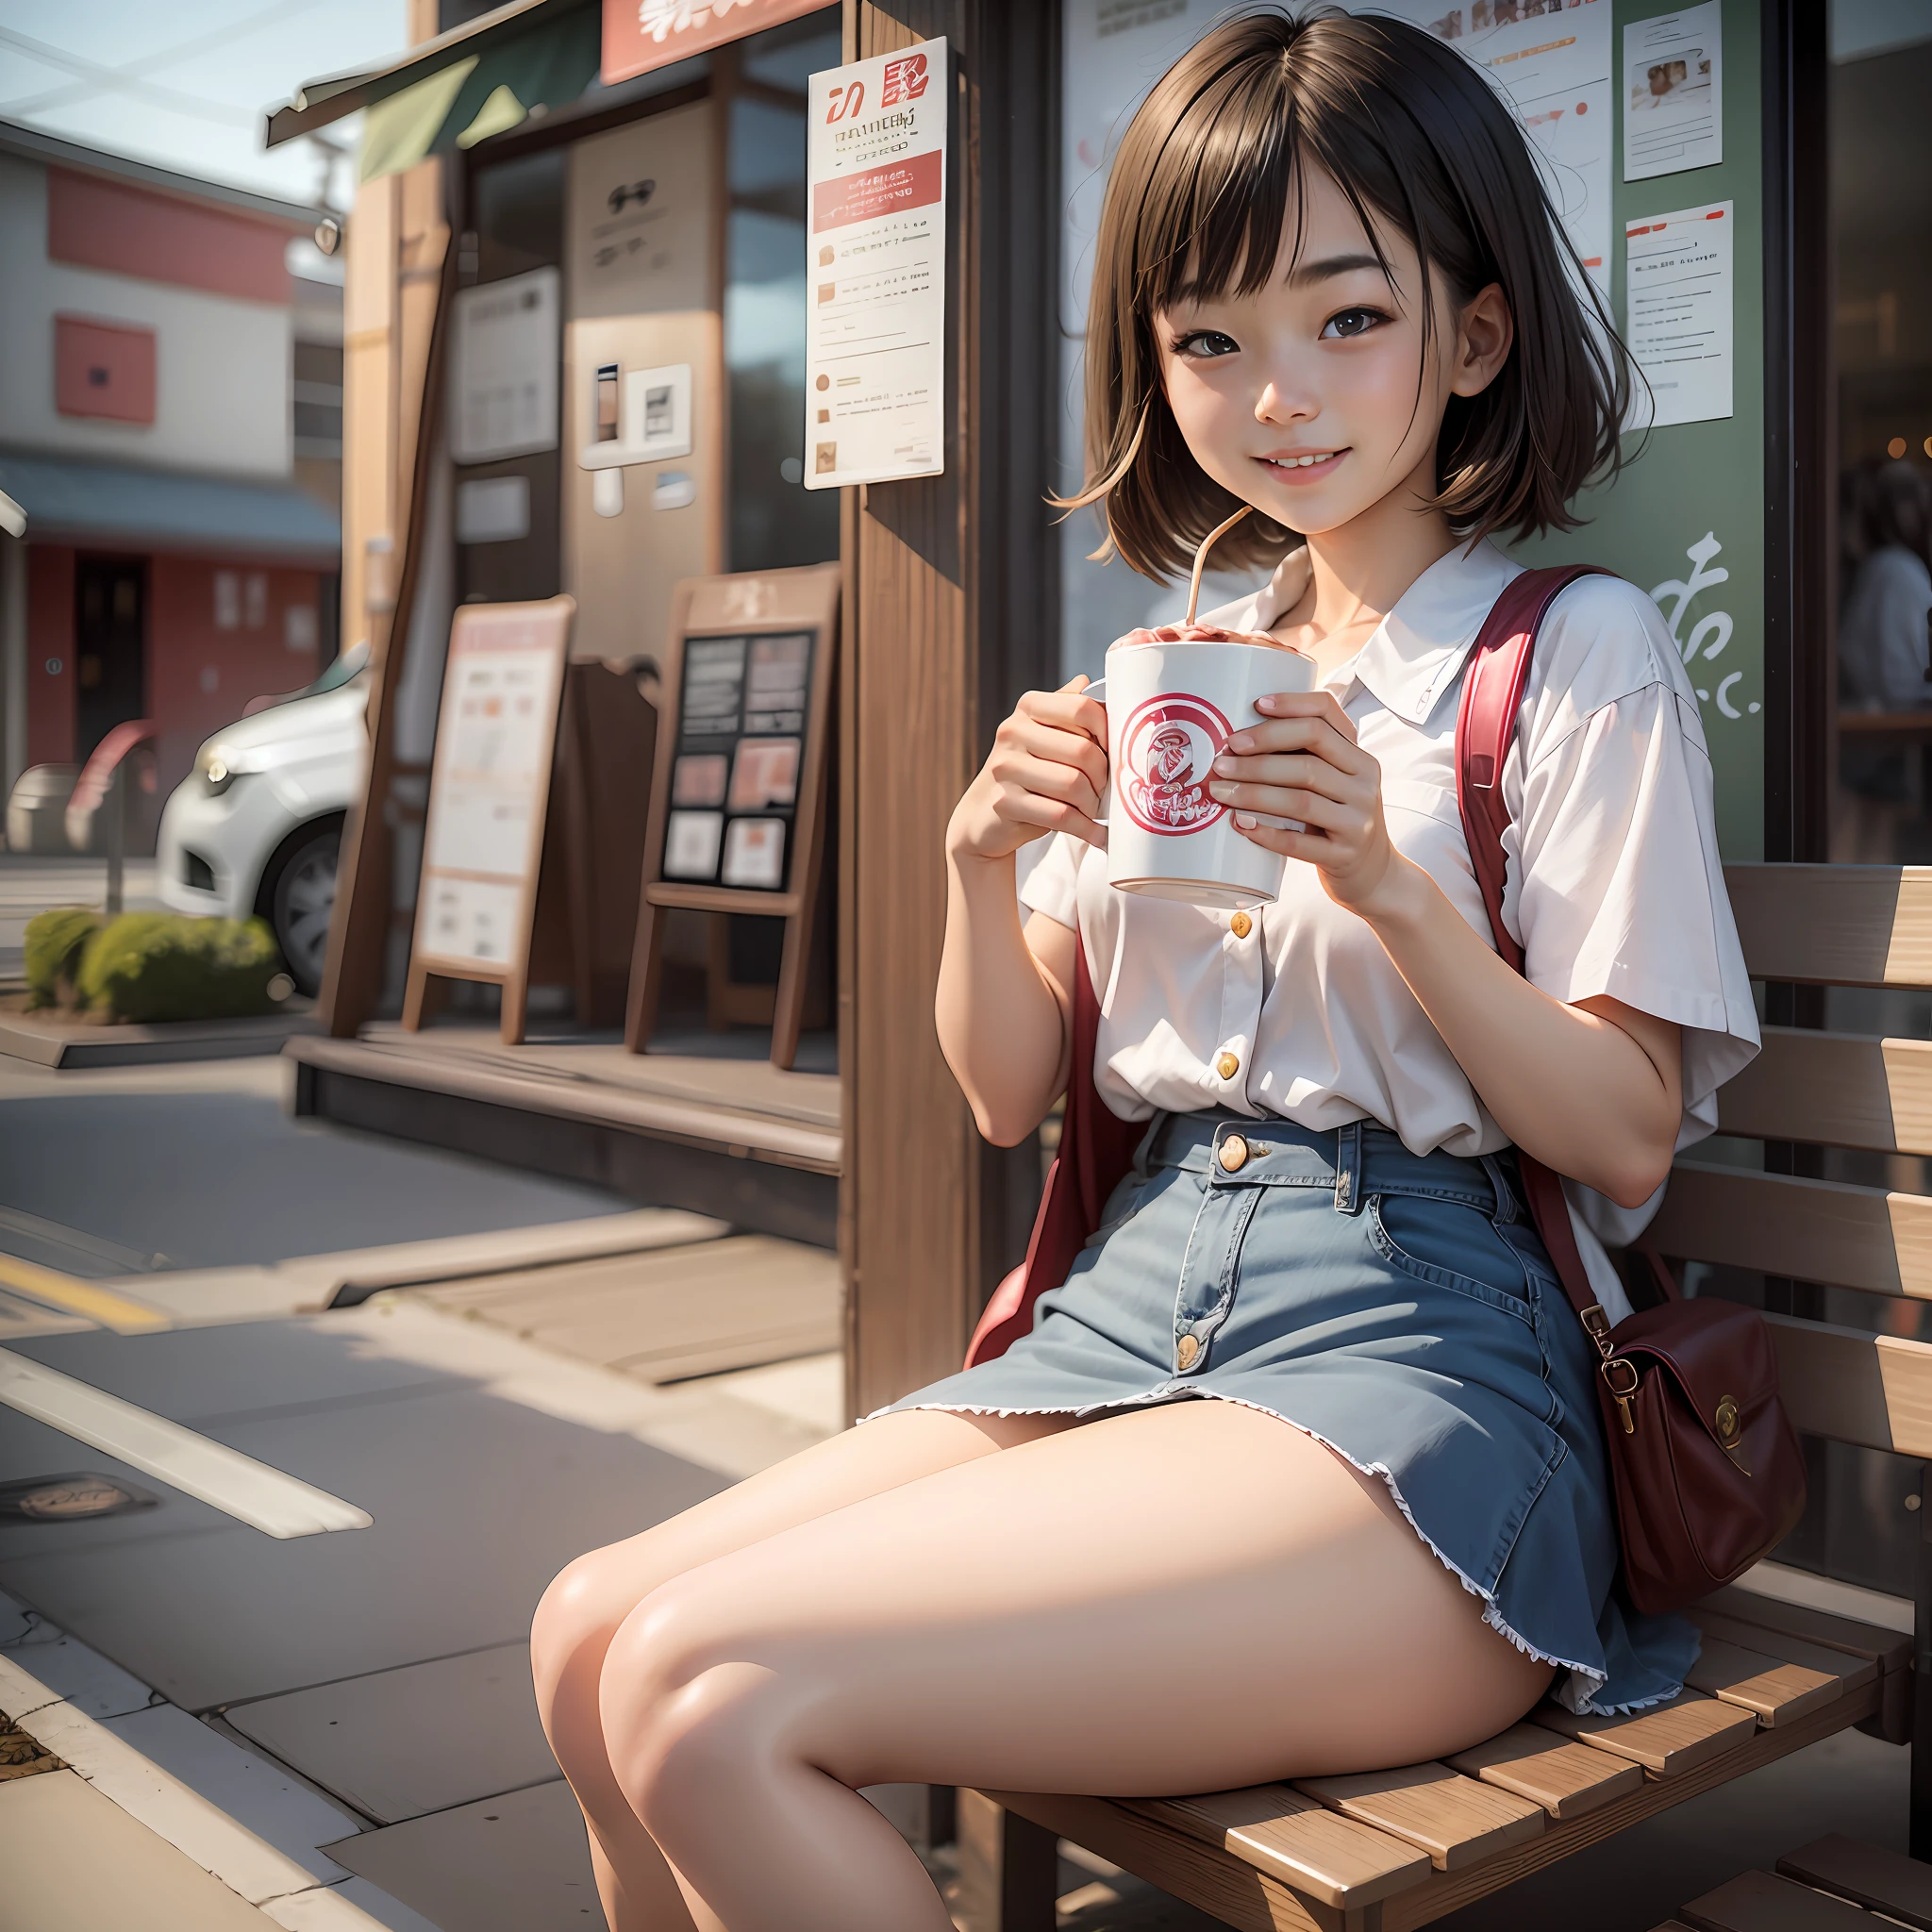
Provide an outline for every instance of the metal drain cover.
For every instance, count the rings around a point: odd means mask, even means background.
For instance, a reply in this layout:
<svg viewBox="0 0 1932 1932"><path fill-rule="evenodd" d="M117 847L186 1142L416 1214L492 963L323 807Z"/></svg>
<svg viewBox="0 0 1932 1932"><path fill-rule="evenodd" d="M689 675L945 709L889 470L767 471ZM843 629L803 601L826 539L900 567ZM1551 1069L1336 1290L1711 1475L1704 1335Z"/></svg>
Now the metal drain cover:
<svg viewBox="0 0 1932 1932"><path fill-rule="evenodd" d="M0 1484L0 1519L22 1519L40 1522L62 1522L115 1515L156 1506L158 1497L122 1480L92 1473L74 1473Z"/></svg>

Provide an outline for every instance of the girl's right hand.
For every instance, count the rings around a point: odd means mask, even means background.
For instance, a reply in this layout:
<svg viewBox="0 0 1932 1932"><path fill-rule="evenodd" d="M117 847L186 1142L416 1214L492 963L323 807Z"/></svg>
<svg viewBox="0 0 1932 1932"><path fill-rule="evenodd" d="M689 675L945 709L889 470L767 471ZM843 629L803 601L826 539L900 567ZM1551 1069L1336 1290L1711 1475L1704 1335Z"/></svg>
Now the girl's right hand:
<svg viewBox="0 0 1932 1932"><path fill-rule="evenodd" d="M998 728L991 755L957 807L948 828L948 852L957 857L998 858L1011 856L1023 843L1062 829L1099 848L1106 847L1106 828L1095 821L1108 775L1106 710L1098 701L1083 695L1089 680L1082 675L1056 692L1027 692Z"/></svg>

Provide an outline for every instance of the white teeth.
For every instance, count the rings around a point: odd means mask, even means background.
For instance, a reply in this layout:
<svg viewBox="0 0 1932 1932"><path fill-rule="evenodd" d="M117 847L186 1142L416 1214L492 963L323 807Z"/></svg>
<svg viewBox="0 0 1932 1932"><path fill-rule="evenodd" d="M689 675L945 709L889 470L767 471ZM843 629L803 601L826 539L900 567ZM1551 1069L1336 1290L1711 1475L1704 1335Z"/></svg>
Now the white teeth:
<svg viewBox="0 0 1932 1932"><path fill-rule="evenodd" d="M1332 451L1317 454L1304 455L1296 458L1266 459L1277 467L1289 468L1299 467L1310 467L1332 458L1337 452Z"/></svg>

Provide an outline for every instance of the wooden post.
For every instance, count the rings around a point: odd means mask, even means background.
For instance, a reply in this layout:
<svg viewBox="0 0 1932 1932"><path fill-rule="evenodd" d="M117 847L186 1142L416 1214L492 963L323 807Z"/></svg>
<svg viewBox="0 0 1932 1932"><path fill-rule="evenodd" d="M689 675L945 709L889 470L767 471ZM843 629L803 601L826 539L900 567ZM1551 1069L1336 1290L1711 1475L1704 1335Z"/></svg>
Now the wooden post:
<svg viewBox="0 0 1932 1932"><path fill-rule="evenodd" d="M965 1932L1054 1932L1058 1888L1058 1840L1052 1833L1008 1810L975 1790L962 1789L958 1792L958 1923Z"/></svg>
<svg viewBox="0 0 1932 1932"><path fill-rule="evenodd" d="M941 35L953 51L954 125L949 161L948 415L944 475L851 491L845 518L847 583L841 838L841 1066L845 1088L844 1247L850 1291L848 1403L857 1415L959 1366L966 1337L992 1285L1021 1255L1041 1183L1036 1146L998 1151L982 1142L939 1050L931 1013L944 920L943 827L998 724L1022 691L1058 681L1056 540L1044 496L1051 485L1058 354L1055 328L1058 114L1058 10L996 8L969 0L847 0L847 58L867 58Z"/></svg>

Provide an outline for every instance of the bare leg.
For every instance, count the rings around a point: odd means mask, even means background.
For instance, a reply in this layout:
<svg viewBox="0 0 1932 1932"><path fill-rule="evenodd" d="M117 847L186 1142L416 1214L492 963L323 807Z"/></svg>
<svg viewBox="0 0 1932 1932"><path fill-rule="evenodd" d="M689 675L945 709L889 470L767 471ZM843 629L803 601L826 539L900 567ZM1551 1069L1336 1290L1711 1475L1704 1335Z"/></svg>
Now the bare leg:
<svg viewBox="0 0 1932 1932"><path fill-rule="evenodd" d="M641 1604L610 1643L601 1679L603 1727L619 1785L673 1865L700 1923L740 1932L948 1932L947 1916L917 1860L856 1788L897 1780L1124 1795L1215 1790L1288 1776L1405 1764L1466 1746L1505 1727L1537 1700L1551 1674L1481 1623L1481 1608L1402 1521L1383 1487L1272 1416L1205 1399L1126 1413L929 1474L681 1574Z"/></svg>
<svg viewBox="0 0 1932 1932"><path fill-rule="evenodd" d="M607 1647L620 1625L643 1598L675 1576L774 1533L927 1474L1073 1425L1071 1417L970 1417L934 1411L907 1411L843 1434L758 1474L649 1531L575 1560L549 1587L533 1621L532 1655L539 1707L551 1745L587 1816L593 1867L610 1932L688 1932L693 1923L662 1857L624 1796L609 1767L598 1707L598 1684Z"/></svg>

